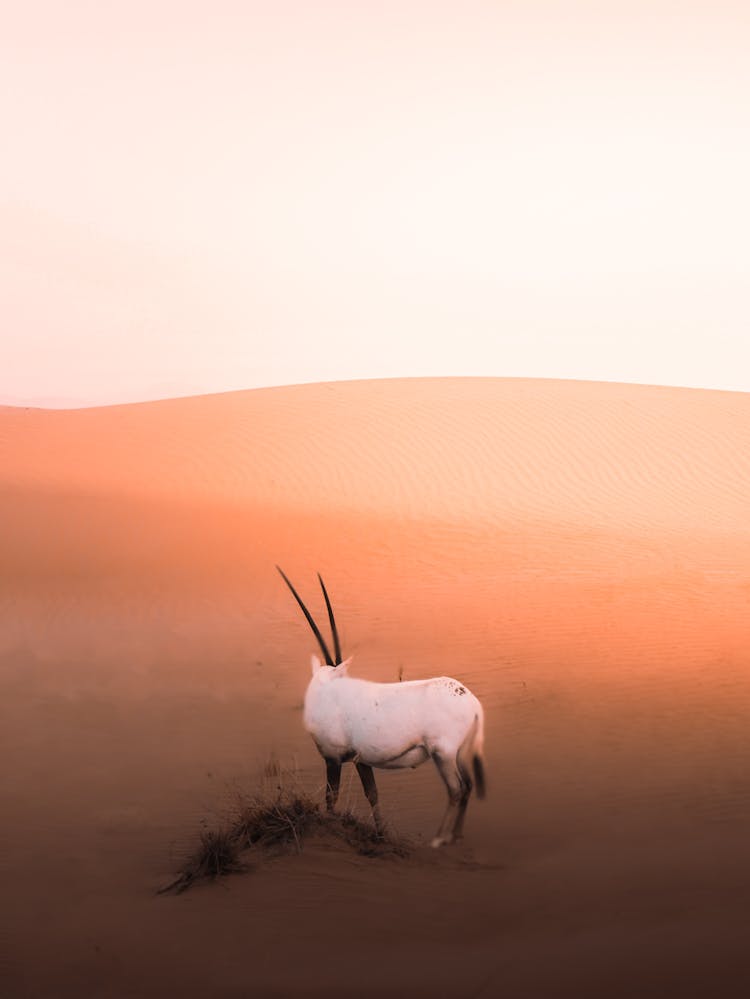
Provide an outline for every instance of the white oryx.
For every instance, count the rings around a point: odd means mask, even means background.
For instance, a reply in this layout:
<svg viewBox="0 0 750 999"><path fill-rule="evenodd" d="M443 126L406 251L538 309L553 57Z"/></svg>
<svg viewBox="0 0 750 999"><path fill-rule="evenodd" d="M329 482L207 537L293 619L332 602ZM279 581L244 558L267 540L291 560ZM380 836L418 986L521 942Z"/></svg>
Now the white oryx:
<svg viewBox="0 0 750 999"><path fill-rule="evenodd" d="M323 591L333 637L335 660L331 656L314 620L284 572L276 566L302 610L320 646L326 665L312 655L312 677L304 697L304 723L326 763L326 805L331 812L337 802L342 764L353 761L372 809L377 832L383 829L372 767L387 769L415 768L431 757L446 786L449 800L447 809L431 845L435 847L452 842L462 834L464 817L472 787L471 769L479 798L484 797L483 735L484 717L481 703L462 683L447 676L406 682L378 683L347 676L351 657L342 663L340 644L332 607L322 578L317 574Z"/></svg>

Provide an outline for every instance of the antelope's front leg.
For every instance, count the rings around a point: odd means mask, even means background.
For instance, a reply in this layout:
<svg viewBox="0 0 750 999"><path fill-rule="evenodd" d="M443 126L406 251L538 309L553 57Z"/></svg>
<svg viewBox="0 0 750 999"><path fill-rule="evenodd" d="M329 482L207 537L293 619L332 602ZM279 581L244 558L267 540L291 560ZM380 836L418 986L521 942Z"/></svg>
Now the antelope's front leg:
<svg viewBox="0 0 750 999"><path fill-rule="evenodd" d="M371 767L356 761L356 768L362 783L365 795L371 806L377 834L382 837L384 831L384 827L378 803L378 794L373 771Z"/></svg>
<svg viewBox="0 0 750 999"><path fill-rule="evenodd" d="M338 798L341 772L341 764L337 759L325 757L326 769L326 808L331 813L334 809Z"/></svg>

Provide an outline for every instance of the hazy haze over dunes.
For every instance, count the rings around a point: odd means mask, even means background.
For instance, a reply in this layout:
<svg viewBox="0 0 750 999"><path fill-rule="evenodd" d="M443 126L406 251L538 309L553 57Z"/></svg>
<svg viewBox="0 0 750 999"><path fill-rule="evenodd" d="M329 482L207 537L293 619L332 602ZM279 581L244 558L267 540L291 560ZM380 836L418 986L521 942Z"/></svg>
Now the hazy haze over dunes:
<svg viewBox="0 0 750 999"><path fill-rule="evenodd" d="M344 3L339 0L216 1L211 6L151 0L118 5L28 0L7 10L0 45L3 156L0 213L2 347L0 354L0 401L111 403L274 385L355 378L481 374L606 380L748 390L748 258L750 147L750 11L736 0L676 4L665 0L540 0L450 3L419 0Z"/></svg>

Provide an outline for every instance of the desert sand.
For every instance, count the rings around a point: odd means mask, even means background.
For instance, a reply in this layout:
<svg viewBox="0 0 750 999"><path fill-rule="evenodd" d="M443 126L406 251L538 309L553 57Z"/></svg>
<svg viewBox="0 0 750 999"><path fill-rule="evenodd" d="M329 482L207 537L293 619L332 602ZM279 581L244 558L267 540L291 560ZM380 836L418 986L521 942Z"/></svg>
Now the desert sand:
<svg viewBox="0 0 750 999"><path fill-rule="evenodd" d="M0 409L0 669L2 768L0 991L10 999L86 997L406 996L425 997L736 997L750 988L750 395L630 385L487 378L374 381L297 386L89 410ZM326 619L315 575L320 569L330 589L353 674L381 681L449 674L466 682L486 707L487 800L470 802L463 843L435 852L427 846L444 807L444 790L433 767L377 775L387 822L418 844L410 858L366 858L325 839L181 895L155 895L237 793L254 793L280 767L322 800L323 764L302 726L301 706L315 643L273 564L286 569L321 622ZM368 817L356 775L346 766L341 803Z"/></svg>

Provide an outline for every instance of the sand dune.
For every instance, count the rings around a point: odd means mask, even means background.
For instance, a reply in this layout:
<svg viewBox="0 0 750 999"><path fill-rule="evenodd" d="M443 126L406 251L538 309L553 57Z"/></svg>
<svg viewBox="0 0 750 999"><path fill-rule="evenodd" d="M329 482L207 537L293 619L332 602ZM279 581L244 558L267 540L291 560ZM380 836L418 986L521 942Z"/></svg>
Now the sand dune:
<svg viewBox="0 0 750 999"><path fill-rule="evenodd" d="M208 498L296 509L362 511L385 515L481 520L494 524L536 517L591 527L734 530L745 528L750 467L750 427L744 394L597 383L487 379L417 379L308 385L127 406L72 411L4 410L0 432L5 482L110 494Z"/></svg>
<svg viewBox="0 0 750 999"><path fill-rule="evenodd" d="M3 975L12 996L349 995L366 968L361 995L737 996L750 976L744 953L750 886L746 832L750 809L747 721L750 704L750 397L743 394L589 383L485 379L434 379L312 385L81 411L0 410L0 661L7 826ZM299 782L320 792L322 766L300 723L312 639L272 566L280 562L320 610L314 571L325 573L358 674L383 680L448 672L465 680L487 707L489 799L470 806L465 845L437 856L425 848L409 861L363 860L324 843L227 883L172 899L151 895L235 787L253 790L271 756L297 768ZM380 780L386 816L403 831L428 841L442 808L442 788L426 767ZM366 815L357 786L347 782L343 796Z"/></svg>

